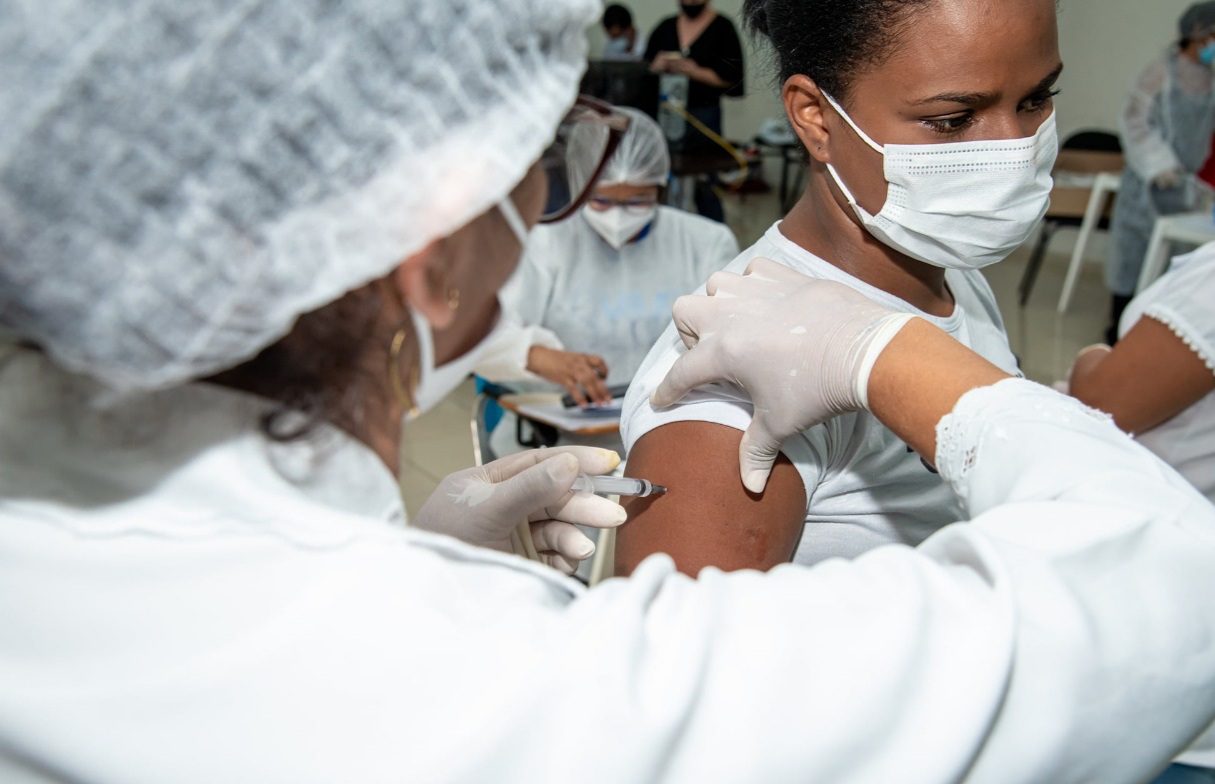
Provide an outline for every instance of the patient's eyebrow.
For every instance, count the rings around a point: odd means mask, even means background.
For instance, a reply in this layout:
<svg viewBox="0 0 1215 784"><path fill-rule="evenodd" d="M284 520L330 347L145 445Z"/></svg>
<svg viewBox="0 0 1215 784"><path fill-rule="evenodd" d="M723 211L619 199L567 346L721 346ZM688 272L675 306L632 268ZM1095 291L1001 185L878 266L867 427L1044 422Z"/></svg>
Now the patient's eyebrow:
<svg viewBox="0 0 1215 784"><path fill-rule="evenodd" d="M940 102L951 102L970 107L981 106L995 102L1000 96L995 92L972 92L970 93L942 93L913 101L911 105L916 106ZM1061 62L1054 70L1040 81L1022 100L1032 97L1050 89L1058 79L1062 72L1064 66Z"/></svg>

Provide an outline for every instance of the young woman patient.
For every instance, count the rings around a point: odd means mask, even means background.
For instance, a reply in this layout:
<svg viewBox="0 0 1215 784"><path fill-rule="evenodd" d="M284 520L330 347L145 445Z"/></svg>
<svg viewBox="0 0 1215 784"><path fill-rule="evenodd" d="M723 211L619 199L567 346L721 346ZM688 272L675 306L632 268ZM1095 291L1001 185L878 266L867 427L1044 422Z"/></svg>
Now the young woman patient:
<svg viewBox="0 0 1215 784"><path fill-rule="evenodd" d="M808 152L808 185L791 213L726 268L740 273L753 258L764 257L811 276L841 281L885 306L924 317L1008 373L1018 373L994 297L978 268L1000 261L1025 240L1047 207L1057 143L1052 98L1061 67L1054 0L860 0L808 4L799 0L747 0L744 10L749 26L774 44L787 118ZM834 556L851 557L888 542L918 543L938 528L961 517L960 505L930 467L869 413L844 415L786 440L767 486L738 480L739 455L777 446L741 443L743 431L755 415L745 390L724 383L705 388L670 409L654 409L648 397L685 346L672 325L653 348L634 381L625 407L623 426L629 473L670 487L668 495L632 501L629 522L617 532L617 574L627 574L645 555L664 550L690 575L711 564L725 569L766 568L791 560L808 564Z"/></svg>

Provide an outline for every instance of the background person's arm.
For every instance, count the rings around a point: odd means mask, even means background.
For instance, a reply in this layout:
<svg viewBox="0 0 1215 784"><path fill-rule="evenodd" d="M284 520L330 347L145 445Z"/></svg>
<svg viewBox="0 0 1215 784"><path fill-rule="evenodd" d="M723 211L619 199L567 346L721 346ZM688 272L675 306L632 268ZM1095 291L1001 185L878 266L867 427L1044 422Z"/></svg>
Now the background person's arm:
<svg viewBox="0 0 1215 784"><path fill-rule="evenodd" d="M1078 356L1070 381L1070 393L1084 403L1111 414L1120 428L1130 433L1141 433L1167 421L1215 390L1215 376L1198 355L1164 324L1146 315L1109 352L1089 351Z"/></svg>
<svg viewBox="0 0 1215 784"><path fill-rule="evenodd" d="M778 460L763 494L751 494L740 482L737 456L742 433L738 429L710 422L688 421L665 424L642 436L630 451L626 474L643 477L669 488L666 495L622 500L630 519L616 534L616 575L628 575L647 556L660 552L670 554L680 571L694 576L708 565L728 571L749 568L765 570L790 560L804 529L806 495L801 475L783 454Z"/></svg>

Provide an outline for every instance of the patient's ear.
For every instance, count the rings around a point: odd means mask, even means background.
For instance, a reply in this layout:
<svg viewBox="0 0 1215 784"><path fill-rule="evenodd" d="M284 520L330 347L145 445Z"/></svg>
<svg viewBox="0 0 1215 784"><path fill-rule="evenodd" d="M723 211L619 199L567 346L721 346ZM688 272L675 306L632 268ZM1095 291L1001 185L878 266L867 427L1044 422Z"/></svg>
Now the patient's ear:
<svg viewBox="0 0 1215 784"><path fill-rule="evenodd" d="M830 163L829 144L830 134L823 119L827 102L822 92L813 79L801 74L795 74L786 81L782 89L782 100L792 129L802 142L811 157L819 162Z"/></svg>
<svg viewBox="0 0 1215 784"><path fill-rule="evenodd" d="M434 329L441 330L451 325L455 315L449 304L448 293L451 285L449 280L446 239L436 239L405 260L392 275L392 281L404 303L429 321Z"/></svg>

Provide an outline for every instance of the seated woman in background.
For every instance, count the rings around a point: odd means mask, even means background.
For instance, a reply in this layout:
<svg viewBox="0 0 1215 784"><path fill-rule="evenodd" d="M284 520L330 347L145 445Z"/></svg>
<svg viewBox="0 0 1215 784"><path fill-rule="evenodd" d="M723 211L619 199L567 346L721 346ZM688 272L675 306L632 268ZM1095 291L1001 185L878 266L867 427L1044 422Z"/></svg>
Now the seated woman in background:
<svg viewBox="0 0 1215 784"><path fill-rule="evenodd" d="M792 211L726 269L740 273L753 258L764 257L803 274L842 282L885 307L922 317L1006 372L1018 374L994 296L978 268L999 261L1024 241L1046 209L1057 146L1051 89L1061 69L1053 0L1018 0L997 5L948 0L840 3L834 12L794 0L749 0L744 9L751 27L771 39L778 57L787 117L809 153L808 185ZM834 556L852 557L887 542L917 544L962 513L958 501L934 470L879 421L864 413L842 415L776 444L743 441L743 431L768 412L753 410L747 390L719 383L663 411L649 405L649 394L685 349L675 329L668 330L654 348L630 390L621 421L630 472L671 488L657 499L630 499L630 520L617 534L617 574L625 574L649 553L668 552L689 575L711 565L727 569L766 568L791 560L807 565ZM739 481L738 455L777 453L782 453L770 480Z"/></svg>
<svg viewBox="0 0 1215 784"><path fill-rule="evenodd" d="M1069 377L1069 392L1081 401L1112 414L1117 424L1179 471L1202 493L1215 502L1215 310L1215 242L1175 260L1169 272L1132 300L1121 318L1118 342L1114 348L1104 345L1088 347L1078 354Z"/></svg>
<svg viewBox="0 0 1215 784"><path fill-rule="evenodd" d="M540 226L531 232L523 260L500 296L506 322L499 330L492 347L477 367L478 375L496 382L543 382L543 388L562 387L581 405L610 403L609 386L629 384L651 346L669 322L673 299L689 292L738 254L738 244L731 231L723 225L658 203L661 188L669 178L670 158L662 131L652 119L636 109L620 108L632 122L579 215L560 223ZM572 178L580 182L592 177L598 145L573 137L568 152ZM495 429L494 451L507 451L516 429L509 417Z"/></svg>

